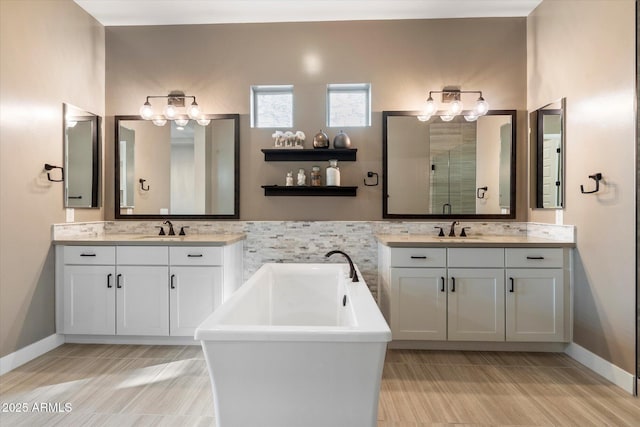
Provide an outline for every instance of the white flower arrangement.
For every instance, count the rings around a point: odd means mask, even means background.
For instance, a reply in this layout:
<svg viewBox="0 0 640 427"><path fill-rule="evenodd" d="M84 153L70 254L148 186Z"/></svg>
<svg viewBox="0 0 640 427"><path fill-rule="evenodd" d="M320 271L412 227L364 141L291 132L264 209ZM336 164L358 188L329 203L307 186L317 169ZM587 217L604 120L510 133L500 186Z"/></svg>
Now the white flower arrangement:
<svg viewBox="0 0 640 427"><path fill-rule="evenodd" d="M290 131L283 132L281 131L276 131L271 135L274 140L274 144L275 148L303 148L303 144L306 138L305 133L301 131L297 131L294 133Z"/></svg>
<svg viewBox="0 0 640 427"><path fill-rule="evenodd" d="M272 138L274 138L274 145L276 148L280 148L284 146L284 133L281 131L276 131L272 134Z"/></svg>

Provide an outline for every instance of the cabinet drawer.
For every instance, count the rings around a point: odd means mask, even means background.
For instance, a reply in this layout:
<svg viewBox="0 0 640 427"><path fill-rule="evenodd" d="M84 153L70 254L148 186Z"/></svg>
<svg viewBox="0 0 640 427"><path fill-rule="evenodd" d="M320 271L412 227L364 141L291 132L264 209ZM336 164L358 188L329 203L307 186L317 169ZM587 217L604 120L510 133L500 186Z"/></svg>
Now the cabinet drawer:
<svg viewBox="0 0 640 427"><path fill-rule="evenodd" d="M504 248L448 248L448 267L466 267L483 268L504 267Z"/></svg>
<svg viewBox="0 0 640 427"><path fill-rule="evenodd" d="M538 267L543 268L562 268L564 264L563 249L561 248L508 248L506 251L506 267L517 267L532 268Z"/></svg>
<svg viewBox="0 0 640 427"><path fill-rule="evenodd" d="M220 247L170 247L170 253L171 265L208 265L213 266L218 265L222 265L223 255L222 257L223 249Z"/></svg>
<svg viewBox="0 0 640 427"><path fill-rule="evenodd" d="M391 260L390 265L393 267L446 267L446 249L442 248L391 248Z"/></svg>
<svg viewBox="0 0 640 427"><path fill-rule="evenodd" d="M117 261L118 265L168 265L168 248L165 246L117 246Z"/></svg>
<svg viewBox="0 0 640 427"><path fill-rule="evenodd" d="M111 246L64 246L64 264L95 265L111 265L115 264L115 247Z"/></svg>

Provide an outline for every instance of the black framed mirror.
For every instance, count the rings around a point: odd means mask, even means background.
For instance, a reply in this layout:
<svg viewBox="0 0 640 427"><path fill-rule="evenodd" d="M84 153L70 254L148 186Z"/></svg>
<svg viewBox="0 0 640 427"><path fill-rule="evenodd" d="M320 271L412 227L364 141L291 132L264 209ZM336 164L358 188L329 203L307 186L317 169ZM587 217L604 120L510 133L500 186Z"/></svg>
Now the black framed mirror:
<svg viewBox="0 0 640 427"><path fill-rule="evenodd" d="M204 116L208 123L201 120L167 121L162 126L136 116L115 116L115 219L239 219L239 114L213 114Z"/></svg>
<svg viewBox="0 0 640 427"><path fill-rule="evenodd" d="M530 113L530 133L531 143L535 148L535 164L533 168L536 172L535 179L535 205L537 209L562 209L564 205L565 133L565 117L566 99L563 98L552 103L546 105Z"/></svg>
<svg viewBox="0 0 640 427"><path fill-rule="evenodd" d="M462 114L446 122L436 115L424 122L417 119L421 112L415 111L383 111L383 218L406 219L450 218L463 219L515 219L516 185L516 110L491 110L474 121L467 121Z"/></svg>
<svg viewBox="0 0 640 427"><path fill-rule="evenodd" d="M64 163L63 175L64 185L64 207L69 208L98 208L100 204L100 160L101 156L100 139L100 133L101 121L100 117L70 104L63 103L63 129Z"/></svg>

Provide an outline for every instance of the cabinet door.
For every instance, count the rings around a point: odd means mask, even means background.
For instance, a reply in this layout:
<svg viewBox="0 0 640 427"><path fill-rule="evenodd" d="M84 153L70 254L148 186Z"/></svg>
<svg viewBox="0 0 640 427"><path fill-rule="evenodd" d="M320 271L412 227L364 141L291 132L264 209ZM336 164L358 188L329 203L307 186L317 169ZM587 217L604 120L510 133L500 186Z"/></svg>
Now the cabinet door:
<svg viewBox="0 0 640 427"><path fill-rule="evenodd" d="M116 308L117 328L117 335L169 335L169 313L168 266L118 266L116 278L116 288L117 301Z"/></svg>
<svg viewBox="0 0 640 427"><path fill-rule="evenodd" d="M519 341L536 342L540 341L551 342L555 341L560 342L564 341L564 282L562 269L507 269L506 274L507 279L506 288L506 341Z"/></svg>
<svg viewBox="0 0 640 427"><path fill-rule="evenodd" d="M63 334L99 334L110 335L115 334L115 266L108 266L90 265L86 266L65 266L63 276Z"/></svg>
<svg viewBox="0 0 640 427"><path fill-rule="evenodd" d="M393 339L424 340L446 340L447 304L446 279L446 270L442 268L391 268L391 327Z"/></svg>
<svg viewBox="0 0 640 427"><path fill-rule="evenodd" d="M221 304L222 298L222 267L171 267L170 278L170 336L193 336L197 326Z"/></svg>
<svg viewBox="0 0 640 427"><path fill-rule="evenodd" d="M448 270L449 278L448 311L448 339L455 341L504 341L505 335L504 292L504 269L479 269L452 268Z"/></svg>

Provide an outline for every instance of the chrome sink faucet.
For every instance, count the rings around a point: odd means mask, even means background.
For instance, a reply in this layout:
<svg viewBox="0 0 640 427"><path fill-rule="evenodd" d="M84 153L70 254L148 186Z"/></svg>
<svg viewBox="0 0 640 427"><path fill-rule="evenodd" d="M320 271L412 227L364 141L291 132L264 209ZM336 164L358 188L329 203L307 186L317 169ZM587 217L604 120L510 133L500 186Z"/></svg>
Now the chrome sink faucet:
<svg viewBox="0 0 640 427"><path fill-rule="evenodd" d="M359 282L359 281L355 267L350 257L344 252L338 250L334 250L329 252L324 256L327 258L335 254L340 254L344 256L347 260L349 264L350 268L350 272L349 276L352 280L352 282Z"/></svg>
<svg viewBox="0 0 640 427"><path fill-rule="evenodd" d="M455 225L458 225L459 223L459 221L453 221L451 225L450 231L448 235L450 237L455 237Z"/></svg>

